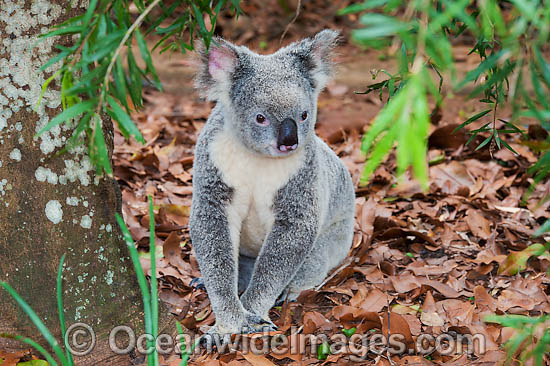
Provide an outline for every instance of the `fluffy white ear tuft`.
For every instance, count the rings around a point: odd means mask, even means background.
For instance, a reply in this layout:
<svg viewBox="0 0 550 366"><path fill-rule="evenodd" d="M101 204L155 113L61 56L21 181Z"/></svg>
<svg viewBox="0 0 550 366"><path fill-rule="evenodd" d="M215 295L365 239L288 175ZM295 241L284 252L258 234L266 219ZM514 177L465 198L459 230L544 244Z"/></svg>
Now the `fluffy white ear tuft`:
<svg viewBox="0 0 550 366"><path fill-rule="evenodd" d="M233 73L237 65L238 59L238 54L235 46L228 42L220 38L214 38L207 53L204 43L198 42L196 49L200 57L200 61L199 70L195 79L195 85L200 91L202 96L206 97L210 100L218 100L222 98L224 93L229 91L230 87L230 81Z"/></svg>
<svg viewBox="0 0 550 366"><path fill-rule="evenodd" d="M321 91L326 85L333 73L334 65L332 61L333 51L338 43L340 35L339 32L327 29L320 32L313 39L311 50L311 55L314 67L311 71L311 75L315 82L317 91Z"/></svg>
<svg viewBox="0 0 550 366"><path fill-rule="evenodd" d="M313 83L314 87L318 92L323 89L333 73L333 65L332 58L334 48L338 45L340 34L338 31L330 30L326 29L318 33L312 38L307 38L297 43L289 45L284 51L298 57L298 60L304 64L309 73L310 78Z"/></svg>

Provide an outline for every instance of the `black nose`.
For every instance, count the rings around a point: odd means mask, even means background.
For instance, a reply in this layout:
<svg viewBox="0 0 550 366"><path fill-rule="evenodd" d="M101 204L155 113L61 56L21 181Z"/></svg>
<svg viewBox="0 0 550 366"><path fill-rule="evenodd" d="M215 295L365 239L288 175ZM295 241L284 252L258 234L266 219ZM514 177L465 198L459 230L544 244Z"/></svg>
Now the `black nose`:
<svg viewBox="0 0 550 366"><path fill-rule="evenodd" d="M296 149L298 144L298 140L297 125L295 121L290 118L285 118L282 122L279 128L278 136L277 141L277 145L280 151L286 152L287 151Z"/></svg>

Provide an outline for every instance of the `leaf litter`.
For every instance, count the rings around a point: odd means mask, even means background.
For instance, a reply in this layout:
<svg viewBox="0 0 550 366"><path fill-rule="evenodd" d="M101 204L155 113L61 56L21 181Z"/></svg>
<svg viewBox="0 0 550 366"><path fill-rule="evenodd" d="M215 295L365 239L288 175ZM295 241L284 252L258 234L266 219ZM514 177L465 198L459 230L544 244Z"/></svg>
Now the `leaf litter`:
<svg viewBox="0 0 550 366"><path fill-rule="evenodd" d="M377 171L369 187L357 187L355 237L347 265L329 279L320 289L305 291L296 302L273 308L269 314L285 335L298 329L297 337L325 334L329 337L355 328L355 334L402 335L407 349L402 355L389 355L392 364L469 364L473 365L492 364L505 359L502 343L511 336L512 330L482 321L484 316L492 313L535 315L550 312L550 277L547 271L550 261L544 250L543 241L531 235L549 215L547 208L531 210L549 188L548 183L541 183L523 206L521 202L529 181L526 171L533 154L513 140L508 141L520 155L497 153L494 161L468 152L461 139L446 139L459 119L443 111L440 125L431 127L430 154L444 155L442 162L430 167L430 188L425 193L407 176L399 183L394 176L395 159L392 154ZM159 260L160 297L189 333L201 334L215 321L206 293L190 286L191 280L200 274L188 235L189 209L192 195L193 147L211 106L194 95L175 97L149 91L146 109L133 115L147 142L143 147L134 141L126 142L118 132L115 137L115 173L123 192L123 208L127 222L139 248L147 252L148 221L146 196L151 193L155 197L157 239L163 254ZM326 91L320 99L318 134L337 151L357 183L364 159L357 154L361 134L369 123L358 115L351 105L342 104ZM290 352L255 355L239 353L220 353L194 355L191 363L199 365L350 364L352 353L329 354L326 360L319 360L317 353L294 354ZM482 335L487 339L485 352L423 355L415 349L418 338L423 334ZM360 364L389 365L388 356L363 349ZM339 138L333 137L337 117L355 120L343 127ZM363 108L378 110L379 106L366 102L364 97L345 95ZM142 260L150 276L150 267L145 256ZM455 153L457 148L466 150L464 155Z"/></svg>
<svg viewBox="0 0 550 366"><path fill-rule="evenodd" d="M310 335L353 337L361 335L401 335L406 347L402 354L376 353L357 343L356 352L326 353L321 360L318 352L293 353L288 349L258 355L240 352L207 354L203 351L191 358L191 365L349 365L494 365L507 359L502 344L513 335L514 330L482 321L489 314L521 314L534 316L550 312L550 258L544 250L544 239L531 235L550 216L548 195L550 182L540 183L526 200L522 201L531 181L526 169L538 158L526 142L507 136L503 136L519 155L500 149L492 159L486 148L475 152L476 141L466 146L467 130L451 133L463 120L462 116L479 109L479 105L460 96L447 100L430 132L428 160L436 162L429 167L430 182L428 191L423 192L407 171L400 181L395 176L395 157L393 152L376 171L367 187L357 187L364 160L359 148L362 135L382 105L375 97L353 94L348 74L343 81L335 80L320 97L317 132L343 160L356 183L356 220L353 244L347 261L332 274L320 288L304 291L296 301L271 309L270 316L282 333L300 341ZM156 92L146 89L146 108L132 115L146 140L146 145L125 141L117 130L115 135L114 172L122 190L125 219L140 250L148 251L148 220L146 198L149 193L155 198L157 243L163 248L157 262L160 297L189 334L202 334L215 321L206 292L189 285L200 273L189 238L189 213L192 193L193 149L212 107L192 92L183 95ZM485 352L479 348L442 355L436 350L427 355L419 353L417 342L425 334L436 336L444 334L453 337L480 334L485 338ZM347 45L341 51L341 61L350 65L376 56L371 50L359 55L353 46ZM151 273L147 255L141 259L149 277ZM356 78L369 82L363 71ZM190 80L186 79L185 90L191 90ZM251 41L244 32L241 41Z"/></svg>

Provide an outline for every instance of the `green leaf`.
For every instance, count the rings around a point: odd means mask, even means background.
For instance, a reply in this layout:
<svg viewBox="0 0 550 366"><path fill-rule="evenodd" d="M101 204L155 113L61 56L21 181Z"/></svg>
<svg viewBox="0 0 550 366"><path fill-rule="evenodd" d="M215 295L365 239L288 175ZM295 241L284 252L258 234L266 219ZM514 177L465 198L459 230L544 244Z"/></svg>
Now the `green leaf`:
<svg viewBox="0 0 550 366"><path fill-rule="evenodd" d="M131 45L128 48L127 58L130 80L128 84L127 84L129 89L132 102L136 108L142 108L142 88L141 75L142 73L137 64L133 55Z"/></svg>
<svg viewBox="0 0 550 366"><path fill-rule="evenodd" d="M517 252L513 252L509 254L505 261L499 265L498 274L515 275L526 268L527 261L532 257L542 255L546 250L545 246L537 243L538 244L533 244L521 251Z"/></svg>
<svg viewBox="0 0 550 366"><path fill-rule="evenodd" d="M474 151L477 151L486 145L490 142L493 136L492 134L491 136L487 137L484 141L477 146Z"/></svg>
<svg viewBox="0 0 550 366"><path fill-rule="evenodd" d="M195 18L198 23L200 31L203 37L206 37L208 34L205 23L204 22L203 16L201 12L197 7L194 2L193 3L192 1L191 6L194 12ZM207 49L209 45L209 42L205 42Z"/></svg>
<svg viewBox="0 0 550 366"><path fill-rule="evenodd" d="M362 139L361 150L366 155L371 148L371 147L375 139L379 137L382 132L388 128L394 117L397 112L402 109L407 100L407 94L406 89L403 89L383 107L376 117L372 125Z"/></svg>
<svg viewBox="0 0 550 366"><path fill-rule="evenodd" d="M467 73L463 80L456 86L457 89L461 89L468 84L473 81L477 80L481 75L485 73L494 66L495 66L498 61L505 51L503 50L494 54L487 58L479 64L477 68Z"/></svg>
<svg viewBox="0 0 550 366"><path fill-rule="evenodd" d="M535 59L537 63L538 68L540 71L544 81L548 88L550 88L550 64L546 62L540 50L537 46L534 46L533 49L535 55Z"/></svg>
<svg viewBox="0 0 550 366"><path fill-rule="evenodd" d="M469 118L464 122L452 131L452 134L456 133L456 132L475 121L479 119L487 114L492 111L492 109L488 109L481 112L480 112Z"/></svg>
<svg viewBox="0 0 550 366"><path fill-rule="evenodd" d="M78 25L79 26L69 26L61 28L56 29L50 32L43 34L38 37L42 38L50 38L50 37L63 35L70 34L77 34L81 33L84 29L82 26Z"/></svg>
<svg viewBox="0 0 550 366"><path fill-rule="evenodd" d="M342 333L348 338L349 338L355 334L357 329L355 328L357 327L353 327L349 329L342 329Z"/></svg>
<svg viewBox="0 0 550 366"><path fill-rule="evenodd" d="M415 178L419 181L425 190L428 186L428 174L426 161L427 151L427 137L430 120L427 98L425 89L419 87L413 97L413 108L412 133L408 136L408 141L411 151L412 165ZM420 80L417 81L420 85Z"/></svg>
<svg viewBox="0 0 550 366"><path fill-rule="evenodd" d="M347 8L340 9L337 13L337 15L344 15L353 13L357 13L362 11L376 8L380 7L384 5L389 1L387 0L368 0L361 3L353 4L346 7Z"/></svg>
<svg viewBox="0 0 550 366"><path fill-rule="evenodd" d="M139 130L130 117L115 100L114 98L107 94L106 98L108 103L112 110L107 110L107 112L111 117L117 121L119 126L122 129L120 130L125 132L125 137L128 137L128 135L133 135L139 143L145 144L145 140Z"/></svg>
<svg viewBox="0 0 550 366"><path fill-rule="evenodd" d="M113 75L116 88L118 92L119 99L123 104L127 111L129 112L129 107L127 101L127 96L128 92L126 86L126 76L122 64L122 60L121 56L118 56L116 61L114 67Z"/></svg>
<svg viewBox="0 0 550 366"><path fill-rule="evenodd" d="M329 354L330 355L331 353L330 346L328 342L326 341L317 347L317 356L318 360L326 360Z"/></svg>
<svg viewBox="0 0 550 366"><path fill-rule="evenodd" d="M46 359L50 366L56 366L58 365L54 358L52 357L50 353L39 344L31 339L17 335L13 335L4 333L0 333L0 338L14 339L21 342L29 345L35 349ZM2 360L0 357L0 365L2 365ZM68 365L71 366L73 365Z"/></svg>
<svg viewBox="0 0 550 366"><path fill-rule="evenodd" d="M93 46L85 56L83 56L82 60L87 63L91 63L97 61L101 61L105 57L110 54L114 52L120 43L126 32L126 30L122 29L120 30L104 36L96 44L95 42Z"/></svg>
<svg viewBox="0 0 550 366"><path fill-rule="evenodd" d="M30 361L29 361L17 363L17 366L49 366L48 362L43 360L32 360Z"/></svg>
<svg viewBox="0 0 550 366"><path fill-rule="evenodd" d="M89 151L90 159L95 163L98 174L103 170L107 175L112 176L112 170L103 132L101 118L95 113L93 117L92 135L90 139L89 146Z"/></svg>
<svg viewBox="0 0 550 366"><path fill-rule="evenodd" d="M360 42L391 36L401 32L409 30L409 25L392 17L382 15L373 13L369 13L361 16L360 21L363 24L369 27L352 31L352 38Z"/></svg>
<svg viewBox="0 0 550 366"><path fill-rule="evenodd" d="M360 185L366 185L370 176L376 169L384 159L390 152L393 145L396 139L399 129L394 126L377 142L363 169L360 179Z"/></svg>
<svg viewBox="0 0 550 366"><path fill-rule="evenodd" d="M147 71L152 75L155 85L159 91L162 91L162 86L155 69L153 65L152 59L145 40L140 31L136 29L135 34L140 51L141 55L143 59L146 64Z"/></svg>
<svg viewBox="0 0 550 366"><path fill-rule="evenodd" d="M123 235L123 237L126 243L130 253L130 257L135 270L143 300L145 323L145 331L150 334L152 333L151 322L151 295L148 283L139 259L139 255L131 235L122 217L116 212L115 216Z"/></svg>
<svg viewBox="0 0 550 366"><path fill-rule="evenodd" d="M90 0L90 2L88 6L88 8L82 19L82 25L83 27L87 27L88 26L93 15L98 2L98 0Z"/></svg>
<svg viewBox="0 0 550 366"><path fill-rule="evenodd" d="M539 236L547 232L550 232L550 219L548 219L542 226L537 229L534 235L535 236Z"/></svg>
<svg viewBox="0 0 550 366"><path fill-rule="evenodd" d="M44 71L49 68L49 67L62 60L69 57L69 55L76 51L77 47L73 46L72 48L68 48L60 46L61 45L56 45L55 48L57 49L61 49L62 51L55 56L49 59L45 64L41 66L40 71Z"/></svg>
<svg viewBox="0 0 550 366"><path fill-rule="evenodd" d="M38 132L35 136L39 136L53 127L73 118L90 110L94 109L97 103L97 99L91 99L74 105L71 107L66 109L62 112L49 121L49 123Z"/></svg>
<svg viewBox="0 0 550 366"><path fill-rule="evenodd" d="M49 85L63 70L63 68L61 68L53 74L43 83L40 95L34 110L37 111L39 107L45 93Z"/></svg>

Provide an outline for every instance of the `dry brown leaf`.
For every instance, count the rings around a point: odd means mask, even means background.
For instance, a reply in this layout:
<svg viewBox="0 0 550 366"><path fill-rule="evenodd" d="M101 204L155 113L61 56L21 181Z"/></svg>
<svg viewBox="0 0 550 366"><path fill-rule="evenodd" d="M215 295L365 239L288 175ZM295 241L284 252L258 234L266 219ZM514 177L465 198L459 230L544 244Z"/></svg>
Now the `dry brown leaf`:
<svg viewBox="0 0 550 366"><path fill-rule="evenodd" d="M433 326L443 326L444 322L437 312L435 301L430 291L428 291L425 298L424 302L422 306L422 311L420 315L420 320L424 325Z"/></svg>
<svg viewBox="0 0 550 366"><path fill-rule="evenodd" d="M472 233L477 237L487 240L491 234L491 229L489 221L477 210L468 210L465 219Z"/></svg>
<svg viewBox="0 0 550 366"><path fill-rule="evenodd" d="M390 335L399 334L403 336L405 344L410 348L414 343L410 329L408 323L404 318L404 317L396 313L390 312L389 321L389 325ZM383 316L382 325L382 332L384 336L388 337L388 313L384 312Z"/></svg>
<svg viewBox="0 0 550 366"><path fill-rule="evenodd" d="M311 311L304 314L302 322L304 326L303 330L304 334L312 334L318 329L322 329L326 330L328 325L330 329L330 322L321 314L319 312Z"/></svg>
<svg viewBox="0 0 550 366"><path fill-rule="evenodd" d="M485 288L479 285L474 288L475 304L480 314L493 313L495 312L497 307L496 300L491 296L490 296Z"/></svg>
<svg viewBox="0 0 550 366"><path fill-rule="evenodd" d="M470 195L475 184L475 181L469 173L464 165L454 160L448 163L437 165L430 168L430 176L433 182L443 193L464 196L466 197Z"/></svg>
<svg viewBox="0 0 550 366"><path fill-rule="evenodd" d="M275 366L275 364L262 355L255 355L255 354L251 352L246 352L248 353L242 353L241 355L249 362L254 366Z"/></svg>

